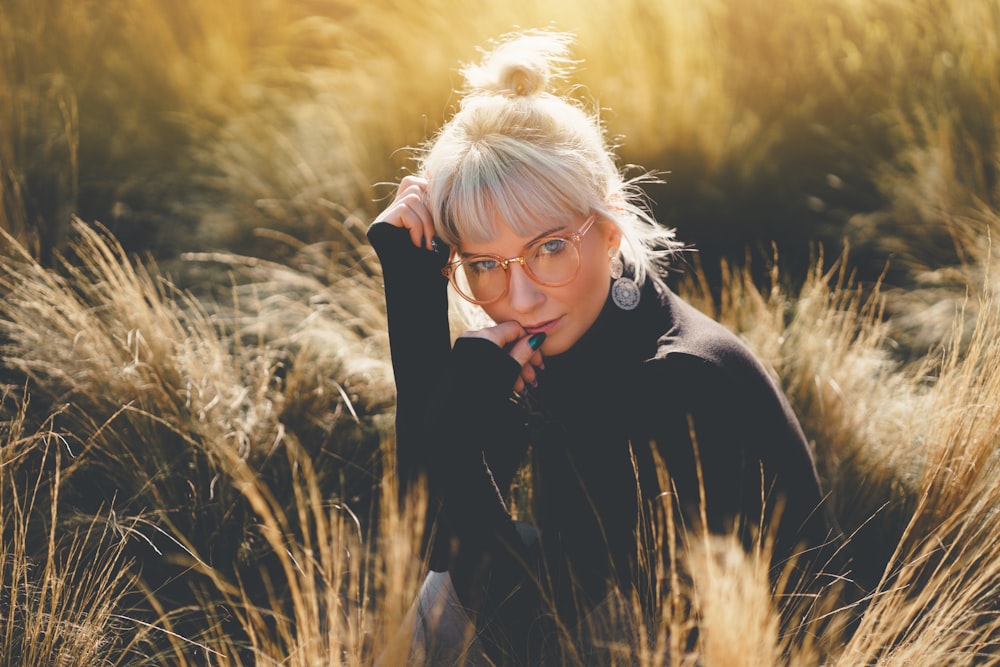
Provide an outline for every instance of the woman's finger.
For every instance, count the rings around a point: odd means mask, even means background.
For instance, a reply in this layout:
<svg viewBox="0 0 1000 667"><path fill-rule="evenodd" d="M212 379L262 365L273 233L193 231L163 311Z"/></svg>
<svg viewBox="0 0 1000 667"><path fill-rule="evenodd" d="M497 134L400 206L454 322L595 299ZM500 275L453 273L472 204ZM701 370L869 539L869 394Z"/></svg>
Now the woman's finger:
<svg viewBox="0 0 1000 667"><path fill-rule="evenodd" d="M538 373L532 365L529 364L522 367L522 371L519 377L523 384L533 388L538 386Z"/></svg>
<svg viewBox="0 0 1000 667"><path fill-rule="evenodd" d="M463 334L462 337L473 337L484 338L491 341L499 347L509 349L522 339L526 333L522 327L515 321L508 321L493 326L478 330L469 331ZM523 365L522 361L518 360L521 365Z"/></svg>
<svg viewBox="0 0 1000 667"><path fill-rule="evenodd" d="M522 367L522 373L527 372L523 369L533 366L540 366L542 361L541 355L538 351L546 336L545 332L541 332L535 334L524 336L517 341L510 350L510 354ZM532 369L531 374L535 373Z"/></svg>
<svg viewBox="0 0 1000 667"><path fill-rule="evenodd" d="M427 200L427 183L426 179L414 176L407 176L401 181L393 202L378 216L377 220L399 227L407 229L415 246L432 250L432 240L434 236L434 229L433 220Z"/></svg>
<svg viewBox="0 0 1000 667"><path fill-rule="evenodd" d="M521 367L530 366L542 367L543 363L542 355L539 349L545 338L546 333L527 334L521 325L514 321L507 321L484 329L469 331L463 334L462 337L476 337L488 339L500 347L508 350L509 354Z"/></svg>
<svg viewBox="0 0 1000 667"><path fill-rule="evenodd" d="M404 226L409 228L414 245L428 249L432 249L431 242L434 236L434 230L433 217L428 206L426 184L422 182L417 182L407 187L399 200Z"/></svg>
<svg viewBox="0 0 1000 667"><path fill-rule="evenodd" d="M415 246L427 249L428 245L425 239L425 227L419 215L412 212L405 200L400 202L399 218L404 228L408 229L411 240Z"/></svg>
<svg viewBox="0 0 1000 667"><path fill-rule="evenodd" d="M527 387L538 387L538 370L544 367L543 358L539 349L545 338L545 333L540 333L529 335L516 321L507 321L494 326L462 333L461 337L475 337L489 340L501 348L506 349L512 358L519 364L521 368L512 388L516 394L523 395Z"/></svg>

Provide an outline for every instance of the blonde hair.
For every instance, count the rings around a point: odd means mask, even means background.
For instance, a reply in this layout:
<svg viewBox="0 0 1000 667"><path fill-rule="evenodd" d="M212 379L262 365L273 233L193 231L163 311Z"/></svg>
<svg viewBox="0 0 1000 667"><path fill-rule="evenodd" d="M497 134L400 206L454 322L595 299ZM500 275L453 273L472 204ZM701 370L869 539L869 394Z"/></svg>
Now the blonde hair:
<svg viewBox="0 0 1000 667"><path fill-rule="evenodd" d="M450 245L459 246L462 241L487 242L496 236L496 217L506 222L517 235L528 236L565 221L569 216L595 214L614 223L622 233L621 255L640 283L648 276L658 284L672 254L679 246L672 231L659 225L648 212L639 184L656 179L648 174L627 180L619 167L600 118L575 100L549 91L552 82L567 79L575 64L569 57L570 34L552 31L535 30L508 34L500 38L479 64L464 67L466 87L459 109L424 149L419 160L419 171L429 182L428 192L437 236Z"/></svg>

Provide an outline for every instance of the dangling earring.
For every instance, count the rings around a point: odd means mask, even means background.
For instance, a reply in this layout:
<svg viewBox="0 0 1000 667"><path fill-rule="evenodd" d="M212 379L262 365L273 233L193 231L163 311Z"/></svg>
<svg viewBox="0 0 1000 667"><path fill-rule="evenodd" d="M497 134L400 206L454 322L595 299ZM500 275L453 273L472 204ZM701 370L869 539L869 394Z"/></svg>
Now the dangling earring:
<svg viewBox="0 0 1000 667"><path fill-rule="evenodd" d="M611 277L614 281L611 287L612 300L622 310L632 310L638 305L641 294L638 286L631 278L623 277L624 265L619 256L616 248L609 248L609 254L610 260L609 265Z"/></svg>

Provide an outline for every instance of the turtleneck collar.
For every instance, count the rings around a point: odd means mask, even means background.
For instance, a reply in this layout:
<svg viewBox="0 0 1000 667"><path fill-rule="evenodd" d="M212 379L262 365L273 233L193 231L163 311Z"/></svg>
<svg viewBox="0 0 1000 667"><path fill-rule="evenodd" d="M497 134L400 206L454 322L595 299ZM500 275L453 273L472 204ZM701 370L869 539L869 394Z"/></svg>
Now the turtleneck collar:
<svg viewBox="0 0 1000 667"><path fill-rule="evenodd" d="M666 297L648 280L643 286L639 305L632 311L621 310L609 296L594 323L573 347L561 354L544 357L545 368L540 375L538 389L531 392L544 409L559 412L570 410L576 412L585 406L595 409L608 405L611 395L621 393L637 366L654 354L659 337L669 329L671 317L663 302Z"/></svg>
<svg viewBox="0 0 1000 667"><path fill-rule="evenodd" d="M594 323L571 348L560 354L545 357L546 371L562 371L576 367L583 371L590 365L596 363L603 366L606 361L620 362L629 359L646 359L654 352L657 338L668 328L669 317L662 307L663 296L652 282L647 280L641 289L641 298L637 307L630 311L623 310L616 305L609 294L601 311Z"/></svg>

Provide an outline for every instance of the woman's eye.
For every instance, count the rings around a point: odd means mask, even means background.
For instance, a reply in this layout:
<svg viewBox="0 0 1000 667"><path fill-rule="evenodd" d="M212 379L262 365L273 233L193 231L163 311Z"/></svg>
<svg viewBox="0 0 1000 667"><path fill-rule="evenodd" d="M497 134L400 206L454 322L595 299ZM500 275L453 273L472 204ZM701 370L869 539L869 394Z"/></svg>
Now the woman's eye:
<svg viewBox="0 0 1000 667"><path fill-rule="evenodd" d="M491 258L481 258L467 261L466 265L471 272L475 274L482 274L495 269L499 268L500 265L498 260Z"/></svg>
<svg viewBox="0 0 1000 667"><path fill-rule="evenodd" d="M557 254L565 249L568 244L567 239L557 238L554 238L543 241L537 248L538 254L546 255L547 254Z"/></svg>

